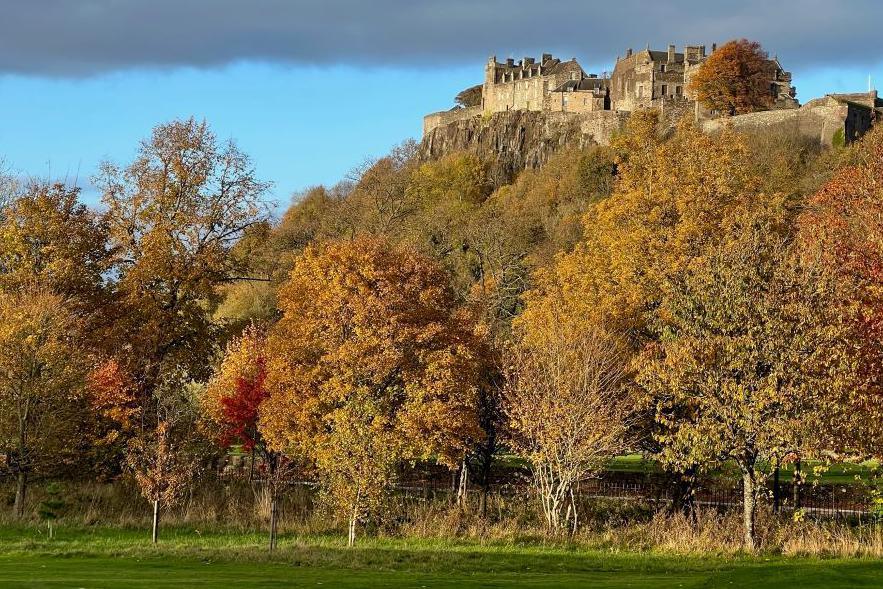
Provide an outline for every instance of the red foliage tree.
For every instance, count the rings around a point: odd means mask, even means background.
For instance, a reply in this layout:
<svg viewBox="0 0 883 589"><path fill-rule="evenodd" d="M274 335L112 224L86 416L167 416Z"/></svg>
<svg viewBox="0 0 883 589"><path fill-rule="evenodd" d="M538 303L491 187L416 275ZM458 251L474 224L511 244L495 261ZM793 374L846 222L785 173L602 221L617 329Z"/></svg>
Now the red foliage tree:
<svg viewBox="0 0 883 589"><path fill-rule="evenodd" d="M220 443L225 447L229 447L237 441L241 443L245 451L257 450L265 453L266 449L257 426L260 405L268 395L265 385L266 373L266 360L262 354L255 359L254 373L250 375L241 375L236 378L235 394L220 398L223 420L221 424L223 428L220 435Z"/></svg>
<svg viewBox="0 0 883 589"><path fill-rule="evenodd" d="M851 419L841 424L842 435L851 437L853 447L878 454L883 435L883 127L878 126L855 147L850 165L842 167L821 190L810 199L799 223L801 251L830 276L837 289L837 304L842 311L842 316L853 325L854 358L862 373L861 385L853 393Z"/></svg>

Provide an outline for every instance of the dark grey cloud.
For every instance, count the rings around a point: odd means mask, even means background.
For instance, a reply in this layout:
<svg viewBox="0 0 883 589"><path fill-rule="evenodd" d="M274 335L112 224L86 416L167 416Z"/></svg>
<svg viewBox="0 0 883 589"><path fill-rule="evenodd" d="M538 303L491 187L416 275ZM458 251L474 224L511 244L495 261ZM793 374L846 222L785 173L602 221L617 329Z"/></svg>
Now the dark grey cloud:
<svg viewBox="0 0 883 589"><path fill-rule="evenodd" d="M589 64L609 63L626 48L721 41L736 37L754 38L793 67L809 65L872 64L881 60L876 50L883 21L883 3L879 0L744 0L737 2L674 0L610 0L599 2L581 0L0 0L0 72L33 75L83 76L129 68L210 67L246 60L302 64L343 64L370 67L433 67L484 58L489 54L521 56L548 49L565 58L575 56Z"/></svg>

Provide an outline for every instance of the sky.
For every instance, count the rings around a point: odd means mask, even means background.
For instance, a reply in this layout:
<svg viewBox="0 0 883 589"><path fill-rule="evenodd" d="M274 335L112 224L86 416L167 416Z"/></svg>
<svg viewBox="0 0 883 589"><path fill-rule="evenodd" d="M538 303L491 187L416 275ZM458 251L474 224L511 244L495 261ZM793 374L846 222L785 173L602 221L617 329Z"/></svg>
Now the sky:
<svg viewBox="0 0 883 589"><path fill-rule="evenodd" d="M589 73L607 72L628 47L665 49L668 44L711 44L742 37L759 41L792 72L801 102L827 93L867 90L868 76L883 83L883 58L877 48L883 5L879 0L698 2L683 0L595 2L584 0L507 1L479 0L0 0L0 156L7 168L20 175L78 183L90 204L99 198L90 181L100 161L130 162L140 141L159 123L191 116L207 120L220 139L232 138L251 156L258 176L273 183L272 200L282 208L308 186L335 183L367 158L379 157L405 138L420 138L423 114L452 107L455 93L481 81L487 56L522 58L550 51L564 60L575 56Z"/></svg>

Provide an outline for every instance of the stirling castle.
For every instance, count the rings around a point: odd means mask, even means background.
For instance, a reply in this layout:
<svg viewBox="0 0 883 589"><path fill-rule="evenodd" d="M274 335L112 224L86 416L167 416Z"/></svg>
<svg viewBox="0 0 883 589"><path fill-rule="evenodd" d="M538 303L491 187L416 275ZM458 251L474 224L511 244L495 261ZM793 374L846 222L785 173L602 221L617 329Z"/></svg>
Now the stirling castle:
<svg viewBox="0 0 883 589"><path fill-rule="evenodd" d="M545 53L538 59L526 57L518 61L511 59L501 62L492 56L484 66L484 82L458 94L459 105L452 110L429 114L424 119L424 146L440 133L452 133L447 127L453 125L462 131L465 125L475 127L501 113L538 113L546 125L579 124L582 142L606 143L634 110L657 107L668 120L690 115L707 130L714 131L724 124L718 114L702 108L690 91L690 80L710 55L704 45L688 45L679 53L673 44L665 50L628 50L618 58L611 74L588 74L575 59L563 61ZM875 91L851 94L829 94L800 106L790 72L784 69L776 57L764 60L772 106L769 110L727 118L737 128L767 128L784 126L827 145L843 140L848 143L864 134L877 119L883 117L883 104Z"/></svg>

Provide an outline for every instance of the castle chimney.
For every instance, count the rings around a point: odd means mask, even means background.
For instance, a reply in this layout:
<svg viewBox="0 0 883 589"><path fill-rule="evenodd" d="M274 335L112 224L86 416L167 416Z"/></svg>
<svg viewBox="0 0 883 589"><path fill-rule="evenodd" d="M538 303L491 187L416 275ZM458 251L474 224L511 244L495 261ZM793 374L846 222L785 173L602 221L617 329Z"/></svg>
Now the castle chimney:
<svg viewBox="0 0 883 589"><path fill-rule="evenodd" d="M542 62L550 61L552 58L552 54L548 53L543 53L542 56Z"/></svg>
<svg viewBox="0 0 883 589"><path fill-rule="evenodd" d="M671 44L668 47L668 52L667 59L668 63L674 63L675 61L675 45Z"/></svg>
<svg viewBox="0 0 883 589"><path fill-rule="evenodd" d="M633 53L632 48L628 48L626 53L626 57L631 57Z"/></svg>
<svg viewBox="0 0 883 589"><path fill-rule="evenodd" d="M507 58L506 63L507 66L512 67L514 66L514 58Z"/></svg>
<svg viewBox="0 0 883 589"><path fill-rule="evenodd" d="M717 44L713 42L711 52L713 53L715 52L717 48Z"/></svg>
<svg viewBox="0 0 883 589"><path fill-rule="evenodd" d="M535 63L535 59L530 57L524 57L523 59L523 63L525 67L532 65Z"/></svg>
<svg viewBox="0 0 883 589"><path fill-rule="evenodd" d="M700 58L705 58L706 56L706 46L701 44L699 54L700 52Z"/></svg>

